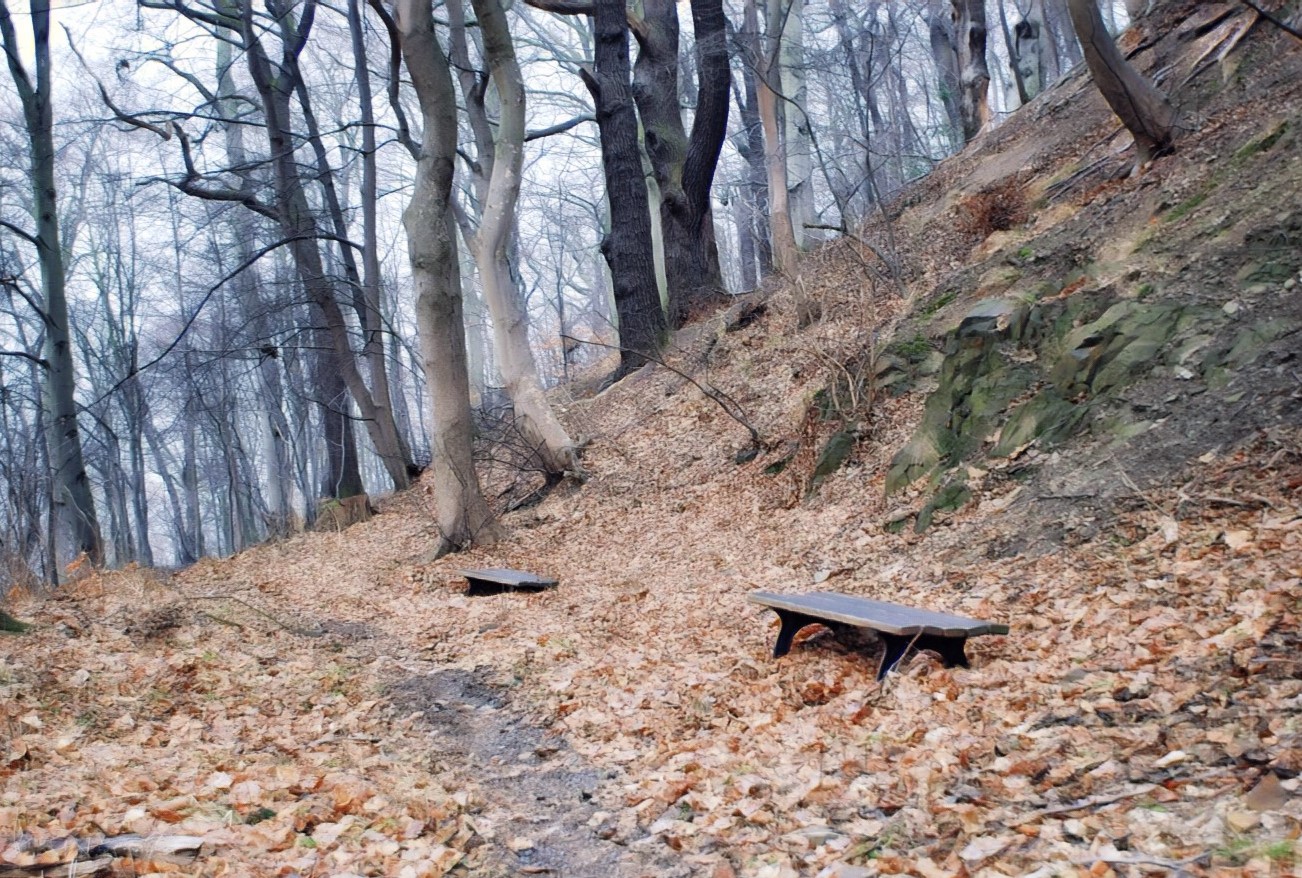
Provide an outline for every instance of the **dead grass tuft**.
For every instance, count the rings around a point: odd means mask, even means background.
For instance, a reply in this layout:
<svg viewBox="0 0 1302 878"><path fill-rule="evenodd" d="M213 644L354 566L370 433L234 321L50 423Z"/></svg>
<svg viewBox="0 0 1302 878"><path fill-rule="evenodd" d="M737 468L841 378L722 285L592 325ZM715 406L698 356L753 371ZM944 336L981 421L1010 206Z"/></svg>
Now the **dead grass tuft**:
<svg viewBox="0 0 1302 878"><path fill-rule="evenodd" d="M963 233L982 240L997 231L1005 231L1026 223L1029 218L1025 184L1014 175L960 202L958 206L958 227Z"/></svg>

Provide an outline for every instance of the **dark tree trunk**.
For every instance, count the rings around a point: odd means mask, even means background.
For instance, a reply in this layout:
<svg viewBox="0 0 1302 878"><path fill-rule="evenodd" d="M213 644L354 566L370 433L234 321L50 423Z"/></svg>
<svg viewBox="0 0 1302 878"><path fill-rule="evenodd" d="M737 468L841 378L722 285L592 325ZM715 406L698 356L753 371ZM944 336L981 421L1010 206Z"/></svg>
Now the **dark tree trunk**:
<svg viewBox="0 0 1302 878"><path fill-rule="evenodd" d="M321 495L340 499L365 493L359 468L354 429L349 411L347 389L339 373L337 352L333 348L324 331L317 330L312 333L315 344L315 375L316 391L327 449L328 467L321 486Z"/></svg>
<svg viewBox="0 0 1302 878"><path fill-rule="evenodd" d="M620 334L621 363L617 374L624 375L646 362L643 354L655 356L665 341L667 326L657 288L651 242L651 219L638 139L638 125L631 96L628 31L623 0L595 0L595 70L584 72L584 79L594 98L611 219L611 229L600 247L611 269Z"/></svg>
<svg viewBox="0 0 1302 878"><path fill-rule="evenodd" d="M683 126L679 98L679 24L674 0L645 0L643 18L637 21L634 31L640 48L633 75L633 93L643 125L647 152L661 194L660 219L663 234L670 326L682 326L692 313L698 313L721 299L724 289L713 225L710 200L713 177L726 129L730 73L721 0L694 0L692 5L699 73L695 116L690 140Z"/></svg>

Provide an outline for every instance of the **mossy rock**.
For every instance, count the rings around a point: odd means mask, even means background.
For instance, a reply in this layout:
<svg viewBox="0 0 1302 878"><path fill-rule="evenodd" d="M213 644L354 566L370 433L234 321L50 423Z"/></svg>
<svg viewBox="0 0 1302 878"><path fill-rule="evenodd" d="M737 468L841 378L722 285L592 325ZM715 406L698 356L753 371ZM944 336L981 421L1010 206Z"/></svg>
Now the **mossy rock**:
<svg viewBox="0 0 1302 878"><path fill-rule="evenodd" d="M30 629L30 625L19 620L0 609L0 632L9 633L23 633Z"/></svg>
<svg viewBox="0 0 1302 878"><path fill-rule="evenodd" d="M999 440L990 453L990 457L1007 457L1035 441L1039 441L1046 446L1056 444L1075 432L1089 410L1087 406L1075 404L1063 398L1055 388L1050 387L1042 391L1034 397L1011 412L1001 431Z"/></svg>
<svg viewBox="0 0 1302 878"><path fill-rule="evenodd" d="M842 467L849 458L853 450L857 436L850 430L841 430L831 436L822 449L816 462L807 495L812 495L823 481Z"/></svg>
<svg viewBox="0 0 1302 878"><path fill-rule="evenodd" d="M973 495L964 475L958 474L940 488L918 514L914 528L915 532L921 534L932 525L935 513L945 511L955 511L970 502Z"/></svg>

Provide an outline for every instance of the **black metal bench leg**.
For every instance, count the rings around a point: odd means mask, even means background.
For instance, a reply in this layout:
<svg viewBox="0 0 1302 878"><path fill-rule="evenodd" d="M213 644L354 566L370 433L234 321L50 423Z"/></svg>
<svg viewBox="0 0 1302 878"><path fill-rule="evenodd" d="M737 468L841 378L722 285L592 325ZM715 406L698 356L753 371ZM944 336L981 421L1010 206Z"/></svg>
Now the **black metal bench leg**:
<svg viewBox="0 0 1302 878"><path fill-rule="evenodd" d="M971 667L964 650L967 637L948 637L932 635L922 635L916 645L918 649L926 649L934 651L941 657L945 667Z"/></svg>
<svg viewBox="0 0 1302 878"><path fill-rule="evenodd" d="M787 655L790 650L794 636L800 630L810 624L822 624L819 619L785 610L775 610L781 622L781 627L773 653L774 659Z"/></svg>
<svg viewBox="0 0 1302 878"><path fill-rule="evenodd" d="M884 652L875 679L880 682L900 660L914 641L914 635L899 635L877 632L884 644Z"/></svg>
<svg viewBox="0 0 1302 878"><path fill-rule="evenodd" d="M880 681L900 661L911 646L917 649L934 651L940 656L945 667L971 667L965 653L966 637L949 637L933 635L898 635L878 632L885 645L885 651L879 667L876 679Z"/></svg>

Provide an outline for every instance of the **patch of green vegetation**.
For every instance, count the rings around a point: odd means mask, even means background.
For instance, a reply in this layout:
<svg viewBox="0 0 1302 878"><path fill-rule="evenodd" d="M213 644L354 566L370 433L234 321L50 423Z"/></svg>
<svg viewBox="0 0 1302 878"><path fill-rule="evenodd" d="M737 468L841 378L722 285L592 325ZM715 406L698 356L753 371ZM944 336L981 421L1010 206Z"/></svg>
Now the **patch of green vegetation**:
<svg viewBox="0 0 1302 878"><path fill-rule="evenodd" d="M931 316L957 299L958 293L953 289L942 294L935 299L929 302L918 312L920 316L927 317Z"/></svg>
<svg viewBox="0 0 1302 878"><path fill-rule="evenodd" d="M1290 840L1281 840L1264 845L1261 850L1263 856L1280 865L1289 866L1295 865L1298 861L1296 844Z"/></svg>
<svg viewBox="0 0 1302 878"><path fill-rule="evenodd" d="M1290 129L1290 123L1286 120L1277 125L1272 131L1261 137L1251 140L1234 153L1233 159L1236 164L1240 164L1255 155L1268 151L1275 146Z"/></svg>
<svg viewBox="0 0 1302 878"><path fill-rule="evenodd" d="M918 362L925 358L933 349L930 341L922 333L917 333L912 339L895 343L890 350L912 363Z"/></svg>
<svg viewBox="0 0 1302 878"><path fill-rule="evenodd" d="M822 450L816 463L807 494L808 497L815 493L822 481L842 467L849 458L854 448L856 437L852 430L842 430L831 436Z"/></svg>
<svg viewBox="0 0 1302 878"><path fill-rule="evenodd" d="M1142 299L1153 293L1155 289L1154 284L1145 281L1144 283L1140 284L1137 290L1137 297Z"/></svg>
<svg viewBox="0 0 1302 878"><path fill-rule="evenodd" d="M1215 187L1215 182L1206 188L1175 207L1164 218L1164 222L1175 222L1182 218L1205 202Z"/></svg>
<svg viewBox="0 0 1302 878"><path fill-rule="evenodd" d="M306 835L301 835L297 841L297 845L305 848L314 849L318 846L314 839Z"/></svg>
<svg viewBox="0 0 1302 878"><path fill-rule="evenodd" d="M31 626L0 610L0 632L20 634L29 630Z"/></svg>
<svg viewBox="0 0 1302 878"><path fill-rule="evenodd" d="M1022 246L1017 252L1017 258L1024 261L1034 258L1035 254L1034 250L1028 246Z"/></svg>
<svg viewBox="0 0 1302 878"><path fill-rule="evenodd" d="M1227 841L1215 851L1215 858L1226 861L1226 865L1239 866L1245 865L1252 857L1256 847L1252 840L1244 836L1235 836Z"/></svg>
<svg viewBox="0 0 1302 878"><path fill-rule="evenodd" d="M276 812L266 807L261 807L247 814L243 822L248 825L255 825L266 820L276 817Z"/></svg>

